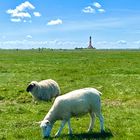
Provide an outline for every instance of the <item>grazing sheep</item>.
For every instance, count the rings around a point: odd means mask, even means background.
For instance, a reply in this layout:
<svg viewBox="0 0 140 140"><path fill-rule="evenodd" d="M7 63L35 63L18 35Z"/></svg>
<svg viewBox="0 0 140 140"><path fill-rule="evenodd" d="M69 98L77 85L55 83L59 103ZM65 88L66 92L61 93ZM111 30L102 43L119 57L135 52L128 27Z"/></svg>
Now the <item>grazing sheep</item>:
<svg viewBox="0 0 140 140"><path fill-rule="evenodd" d="M40 127L42 128L43 132L43 137L49 137L53 126L56 121L58 120L62 120L61 126L60 127L58 131L55 135L55 136L59 136L65 124L68 123L69 133L70 134L72 134L72 129L70 123L70 118L75 116L75 117L89 113L91 118L91 120L88 131L92 131L94 123L95 117L95 115L99 118L100 122L100 126L101 132L104 132L104 121L103 117L101 113L101 106L100 97L101 93L97 90L93 88L83 88L85 89L81 89L73 91L63 95L56 98L54 103L53 105L45 117L43 121L40 122Z"/></svg>
<svg viewBox="0 0 140 140"><path fill-rule="evenodd" d="M50 79L46 80L44 80L39 82L35 81L32 81L28 86L26 90L28 92L30 92L34 99L39 100L49 101L50 100L54 97L58 97L56 96L60 95L60 90L59 86L54 80Z"/></svg>

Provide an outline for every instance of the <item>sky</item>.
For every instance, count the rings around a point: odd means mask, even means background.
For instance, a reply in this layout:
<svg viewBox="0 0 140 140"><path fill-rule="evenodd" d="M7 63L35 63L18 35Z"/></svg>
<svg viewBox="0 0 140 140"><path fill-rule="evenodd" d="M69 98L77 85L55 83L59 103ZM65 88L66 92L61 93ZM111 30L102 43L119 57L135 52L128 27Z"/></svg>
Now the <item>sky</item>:
<svg viewBox="0 0 140 140"><path fill-rule="evenodd" d="M92 38L92 45L97 49L140 49L140 0L1 0L0 3L0 48L9 49L20 49L43 48L63 49L86 48L88 45L90 35Z"/></svg>

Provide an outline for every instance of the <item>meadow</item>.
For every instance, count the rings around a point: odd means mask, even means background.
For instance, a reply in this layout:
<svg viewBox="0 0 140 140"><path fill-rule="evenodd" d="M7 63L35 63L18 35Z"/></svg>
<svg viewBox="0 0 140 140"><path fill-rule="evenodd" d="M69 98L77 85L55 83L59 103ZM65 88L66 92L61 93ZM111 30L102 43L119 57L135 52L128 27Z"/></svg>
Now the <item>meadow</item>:
<svg viewBox="0 0 140 140"><path fill-rule="evenodd" d="M90 119L88 114L78 119L72 118L71 121L74 134L70 138L67 134L68 129L66 125L59 138L54 138L54 135L60 125L60 121L56 122L52 131L50 139L99 139L128 140L140 140L140 64L140 50L51 50L47 49L42 51L34 50L0 50L0 140L38 140L42 139L41 129L36 122L41 121L47 113L53 102L40 102L34 103L30 94L25 91L28 83L34 80L39 81L45 79L54 79L59 83L63 95L64 94L72 90L87 87L92 87L96 88L103 93L101 97L102 101L102 111L105 121L105 134L99 134L99 121L96 119L93 133L88 134L87 131Z"/></svg>

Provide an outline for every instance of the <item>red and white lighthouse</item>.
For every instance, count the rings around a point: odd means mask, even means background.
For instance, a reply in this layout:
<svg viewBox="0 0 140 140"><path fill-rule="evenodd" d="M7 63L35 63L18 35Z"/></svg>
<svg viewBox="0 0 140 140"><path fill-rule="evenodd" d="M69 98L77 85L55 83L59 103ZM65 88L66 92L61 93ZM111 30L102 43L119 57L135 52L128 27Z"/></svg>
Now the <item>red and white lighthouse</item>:
<svg viewBox="0 0 140 140"><path fill-rule="evenodd" d="M89 39L89 44L88 49L95 49L92 45L92 40L91 35Z"/></svg>

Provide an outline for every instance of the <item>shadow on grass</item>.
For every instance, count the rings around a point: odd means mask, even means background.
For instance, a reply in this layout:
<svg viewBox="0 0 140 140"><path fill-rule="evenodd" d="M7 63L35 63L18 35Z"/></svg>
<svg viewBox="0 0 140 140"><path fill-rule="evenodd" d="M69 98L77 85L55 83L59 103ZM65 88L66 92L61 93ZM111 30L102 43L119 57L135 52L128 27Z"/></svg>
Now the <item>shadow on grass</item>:
<svg viewBox="0 0 140 140"><path fill-rule="evenodd" d="M52 138L54 137L48 138L52 140L53 139L57 139L55 140L59 139L74 140L92 140L99 139L97 140L103 139L101 140L106 139L111 139L109 138L113 137L113 135L111 131L109 130L103 133L96 132L90 133L83 133L79 134L67 135L61 135L61 136L57 138Z"/></svg>
<svg viewBox="0 0 140 140"><path fill-rule="evenodd" d="M70 135L68 139L71 139L84 140L82 139L86 140L87 138L87 140L91 139L89 140L96 139L105 139L113 137L112 133L111 132L111 131L107 132L101 133L94 132L96 133L85 133L79 134L75 134L71 136Z"/></svg>

